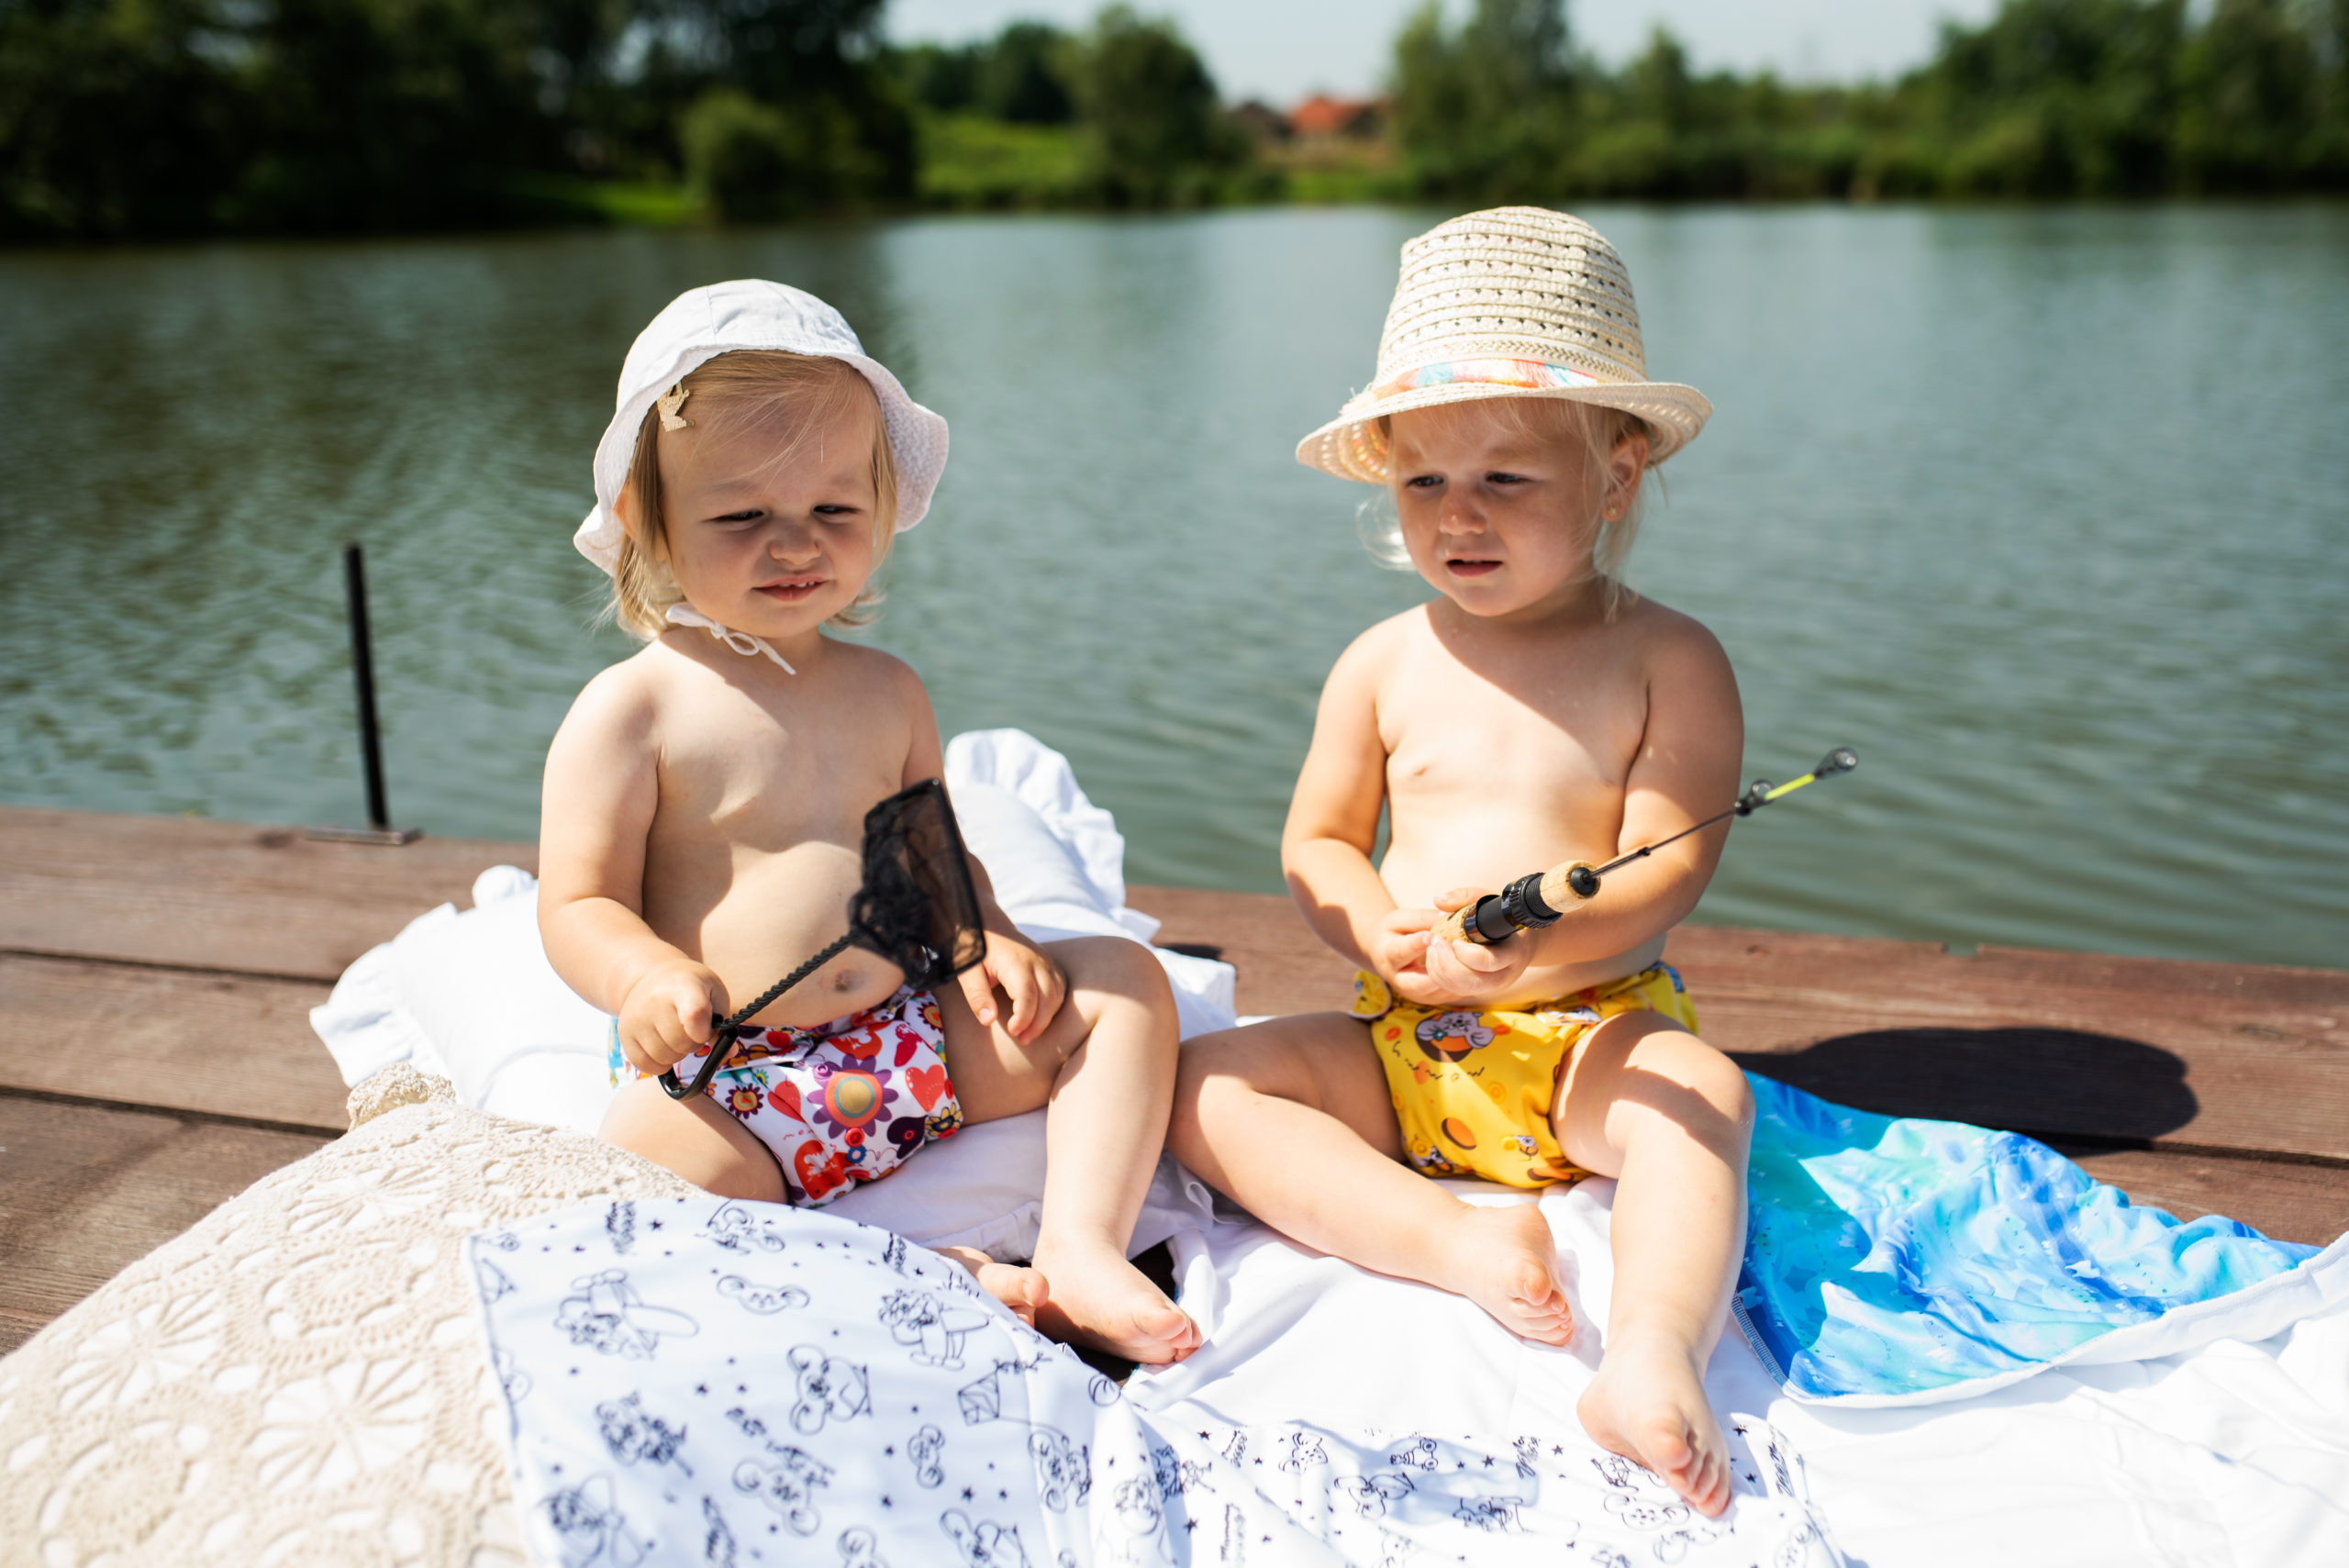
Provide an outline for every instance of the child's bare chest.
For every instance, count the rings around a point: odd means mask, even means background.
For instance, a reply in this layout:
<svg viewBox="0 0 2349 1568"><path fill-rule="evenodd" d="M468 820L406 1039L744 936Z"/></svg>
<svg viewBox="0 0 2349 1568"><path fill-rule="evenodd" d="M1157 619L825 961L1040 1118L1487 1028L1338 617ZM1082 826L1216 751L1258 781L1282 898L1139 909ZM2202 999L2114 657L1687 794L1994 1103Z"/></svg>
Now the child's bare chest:
<svg viewBox="0 0 2349 1568"><path fill-rule="evenodd" d="M807 691L764 696L734 689L700 693L665 716L661 740L660 795L653 838L689 839L753 853L779 853L811 840L854 847L861 836L863 816L874 804L901 786L910 743L910 724L884 694L852 688L841 691Z"/></svg>
<svg viewBox="0 0 2349 1568"><path fill-rule="evenodd" d="M1595 794L1619 798L1646 728L1647 691L1642 669L1634 660L1568 648L1464 659L1442 648L1398 667L1380 695L1381 737L1387 752L1387 781L1391 796L1508 794L1526 803L1589 800Z"/></svg>

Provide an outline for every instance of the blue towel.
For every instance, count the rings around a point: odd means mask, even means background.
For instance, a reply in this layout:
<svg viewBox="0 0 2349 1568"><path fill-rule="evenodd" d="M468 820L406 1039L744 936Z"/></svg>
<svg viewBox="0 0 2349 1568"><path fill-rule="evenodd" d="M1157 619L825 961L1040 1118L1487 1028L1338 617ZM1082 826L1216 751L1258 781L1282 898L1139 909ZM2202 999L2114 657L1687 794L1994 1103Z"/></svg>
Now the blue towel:
<svg viewBox="0 0 2349 1568"><path fill-rule="evenodd" d="M1798 1400L1866 1405L1925 1403L1980 1394L2064 1361L2127 1359L2171 1353L2226 1334L2260 1339L2349 1292L2349 1249L2320 1249L2269 1240L2243 1224L2212 1215L2183 1223L2159 1209L2141 1207L2035 1140L1958 1123L1884 1117L1832 1105L1767 1078L1749 1074L1758 1110L1749 1175L1749 1233L1733 1312L1742 1331L1773 1377Z"/></svg>

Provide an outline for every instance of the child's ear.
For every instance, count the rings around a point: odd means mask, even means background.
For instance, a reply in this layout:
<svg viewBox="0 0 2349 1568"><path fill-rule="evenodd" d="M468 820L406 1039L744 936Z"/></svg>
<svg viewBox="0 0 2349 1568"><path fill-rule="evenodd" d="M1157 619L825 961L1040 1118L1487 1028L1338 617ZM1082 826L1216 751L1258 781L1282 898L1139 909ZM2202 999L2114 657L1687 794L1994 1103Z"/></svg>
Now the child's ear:
<svg viewBox="0 0 2349 1568"><path fill-rule="evenodd" d="M630 541L649 558L658 563L665 563L664 540L648 541L640 522L640 512L636 487L632 484L623 484L613 504L613 512Z"/></svg>
<svg viewBox="0 0 2349 1568"><path fill-rule="evenodd" d="M1647 465L1651 441L1645 433L1635 430L1626 432L1617 442L1609 461L1608 487L1610 495L1620 496L1626 506L1635 497Z"/></svg>

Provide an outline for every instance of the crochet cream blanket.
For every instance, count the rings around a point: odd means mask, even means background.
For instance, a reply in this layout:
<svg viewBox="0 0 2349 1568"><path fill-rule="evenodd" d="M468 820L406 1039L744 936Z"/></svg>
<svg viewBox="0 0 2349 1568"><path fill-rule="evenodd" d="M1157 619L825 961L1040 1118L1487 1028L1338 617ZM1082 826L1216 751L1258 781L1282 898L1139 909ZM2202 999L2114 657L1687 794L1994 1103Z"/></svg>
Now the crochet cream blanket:
<svg viewBox="0 0 2349 1568"><path fill-rule="evenodd" d="M0 1362L0 1560L61 1568L83 1564L520 1564L523 1555L460 1246L466 1233L596 1194L684 1197L696 1189L655 1165L593 1140L462 1108L444 1082L399 1066L373 1078L352 1095L351 1133L262 1180L111 1281Z"/></svg>

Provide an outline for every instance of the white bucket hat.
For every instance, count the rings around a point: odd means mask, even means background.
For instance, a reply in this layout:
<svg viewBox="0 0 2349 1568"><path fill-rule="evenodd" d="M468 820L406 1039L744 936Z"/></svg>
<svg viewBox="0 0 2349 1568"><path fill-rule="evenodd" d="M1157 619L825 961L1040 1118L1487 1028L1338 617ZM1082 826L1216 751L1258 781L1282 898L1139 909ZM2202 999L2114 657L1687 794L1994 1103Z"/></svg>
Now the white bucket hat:
<svg viewBox="0 0 2349 1568"><path fill-rule="evenodd" d="M1651 428L1650 462L1660 462L1697 436L1712 411L1710 402L1690 385L1647 381L1636 307L1626 270L1613 247L1589 225L1566 214L1533 207L1503 207L1453 218L1404 244L1397 288L1385 324L1373 385L1346 403L1338 417L1308 435L1296 449L1298 462L1342 478L1382 484L1391 482L1390 458L1375 420L1413 408L1502 396L1546 397L1601 405L1638 415Z"/></svg>
<svg viewBox="0 0 2349 1568"><path fill-rule="evenodd" d="M899 480L896 531L902 532L922 520L948 456L948 428L943 417L913 401L889 370L864 354L860 340L836 309L804 291L764 280L738 280L688 290L662 309L634 340L619 377L615 414L598 444L593 467L596 503L574 534L574 547L608 574L616 574L624 529L614 507L626 484L647 410L687 374L717 355L737 350L779 350L839 359L861 372L876 395ZM763 640L720 626L680 603L666 612L674 624L703 627L741 653L763 653L787 670L791 667Z"/></svg>

